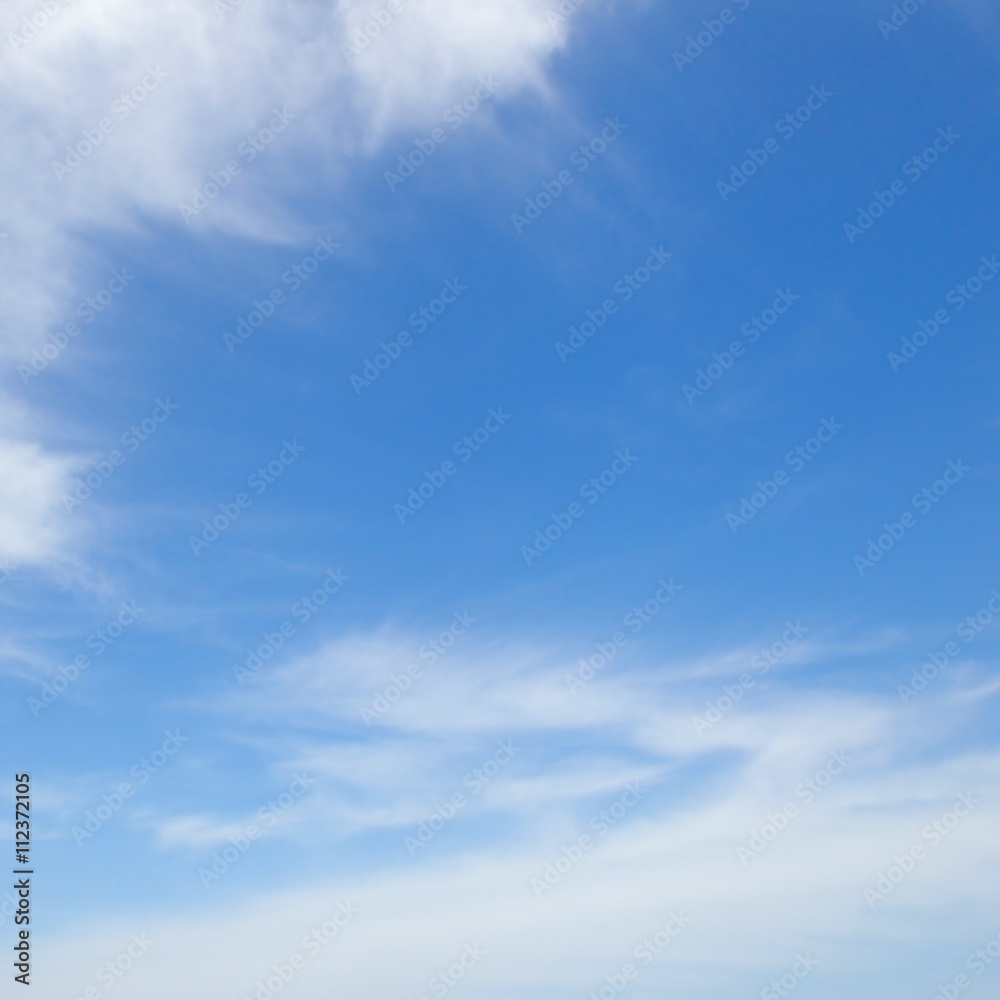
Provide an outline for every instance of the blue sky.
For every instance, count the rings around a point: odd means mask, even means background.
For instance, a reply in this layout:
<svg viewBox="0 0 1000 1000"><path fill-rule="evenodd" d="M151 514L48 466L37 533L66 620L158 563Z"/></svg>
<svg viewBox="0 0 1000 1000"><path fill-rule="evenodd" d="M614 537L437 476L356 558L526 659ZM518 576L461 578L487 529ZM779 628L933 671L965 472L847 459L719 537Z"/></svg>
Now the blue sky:
<svg viewBox="0 0 1000 1000"><path fill-rule="evenodd" d="M772 981L805 997L932 997L961 974L984 996L997 974L969 957L995 940L996 699L996 322L1000 309L995 222L997 13L979 0L929 0L905 20L886 2L831 6L584 1L565 16L544 0L397 0L362 51L344 52L374 8L360 3L170 5L141 17L114 0L59 7L30 40L4 43L7 190L0 219L5 269L0 509L5 762L34 782L36 986L51 998L106 995L98 970L144 934L152 941L114 983L116 997L294 995L529 997L765 995ZM37 10L29 2L3 16L10 33ZM647 963L643 943L670 939Z"/></svg>

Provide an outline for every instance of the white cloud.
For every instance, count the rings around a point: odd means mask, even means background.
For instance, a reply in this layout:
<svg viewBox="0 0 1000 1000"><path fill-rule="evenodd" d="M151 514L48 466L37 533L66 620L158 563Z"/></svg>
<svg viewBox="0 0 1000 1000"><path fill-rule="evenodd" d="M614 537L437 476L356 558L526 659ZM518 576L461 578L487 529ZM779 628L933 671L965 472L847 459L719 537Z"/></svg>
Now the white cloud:
<svg viewBox="0 0 1000 1000"><path fill-rule="evenodd" d="M108 282L110 268L136 262L108 258L99 247L109 236L128 235L139 247L154 227L173 227L198 237L217 229L262 241L291 242L312 236L313 221L299 218L287 206L291 196L325 182L333 187L366 156L394 129L423 127L482 74L495 74L509 95L524 87L545 88L544 60L566 37L545 19L546 0L409 0L359 55L348 58L341 47L376 9L367 0L289 5L255 0L229 5L200 0L168 0L146 8L118 0L79 2L21 0L4 11L5 34L0 51L0 166L6 179L0 194L0 257L6 291L0 297L0 359L13 370L46 346L48 337L74 319L84 330L50 362L65 378L84 372L91 353L77 306ZM71 537L50 510L76 460L51 454L38 438L6 439L0 425L0 553L33 565L51 562ZM242 167L204 211L186 224L179 210L233 159ZM295 116L251 164L239 151L242 143L271 120L276 108Z"/></svg>
<svg viewBox="0 0 1000 1000"><path fill-rule="evenodd" d="M845 980L864 982L860 996L925 992L939 964L978 945L995 899L1000 755L989 749L970 753L952 738L967 729L978 702L959 703L944 685L904 710L890 685L882 695L801 688L793 671L755 704L748 700L700 739L689 724L719 672L704 658L667 667L628 663L628 686L610 671L572 698L563 681L565 662L556 649L495 645L471 634L433 667L385 722L369 730L354 719L358 697L407 664L421 639L382 631L325 645L318 653L269 668L256 685L219 705L243 735L263 721L268 793L294 771L306 770L317 782L280 831L283 858L294 858L287 891L265 894L251 888L250 859L211 890L196 889L195 871L254 815L165 815L155 808L132 827L132 837L157 832L162 863L188 866L193 887L171 915L156 904L115 922L70 933L57 942L59 963L38 957L52 995L86 986L97 955L112 957L132 932L148 932L157 945L116 987L116 996L159 1000L175 995L253 997L257 987L344 898L359 904L362 914L326 953L307 962L293 989L302 1000L321 1000L332 988L377 1000L426 994L428 979L474 941L488 952L463 987L470 996L584 996L603 985L678 908L692 921L663 959L643 969L636 998L680 991L714 1000L738 991L752 996L785 971L799 949L812 951L821 962L809 992L824 1000L843 996ZM401 840L494 751L499 738L517 745L515 758L421 851L409 858ZM926 857L871 911L862 892L916 843L926 846ZM595 843L540 899L531 885L584 833ZM980 801L935 847L922 832L968 790ZM746 865L736 851L790 802L798 810ZM646 792L603 837L594 821L637 778ZM820 778L834 751L844 751L846 767ZM800 790L807 778L819 789L810 802ZM719 661L738 666L740 655L723 651Z"/></svg>
<svg viewBox="0 0 1000 1000"><path fill-rule="evenodd" d="M222 696L215 708L250 725L264 724L267 734L256 745L284 774L300 768L320 777L319 799L339 833L416 823L461 786L463 776L490 758L500 741L510 740L520 749L502 778L473 801L466 815L494 809L533 823L545 809L564 816L637 779L651 784L686 779L686 769L706 761L724 787L741 787L749 798L764 801L781 794L840 748L867 748L880 766L895 767L893 752L913 718L888 688L881 697L828 690L797 690L793 675L765 691L766 677L715 725L699 734L691 720L704 709L705 695L723 684L707 657L653 668L641 661L610 663L592 683L572 695L563 679L568 665L555 649L516 645L499 648L472 636L423 672L370 728L361 723L360 711L395 678L403 677L422 640L381 632L328 642L313 654L263 667L255 680ZM737 674L744 669L751 652L721 652L717 659ZM929 699L919 705L920 711L939 711L941 702ZM959 725L959 713L947 725Z"/></svg>
<svg viewBox="0 0 1000 1000"><path fill-rule="evenodd" d="M20 291L1 306L9 331L3 350L17 357L47 326L60 321L101 269L86 264L88 245L105 231L141 233L147 219L187 228L177 208L229 161L236 159L244 169L191 226L196 230L219 228L261 239L296 240L307 226L283 208L282 198L303 186L314 187L316 170L332 183L363 153L372 151L389 130L421 126L436 117L482 74L495 74L509 95L526 86L545 90L544 59L564 41L564 30L548 25L545 0L430 0L407 2L361 53L348 59L341 47L370 17L371 3L281 5L248 0L221 17L208 2L173 0L142 10L120 0L67 5L26 44L4 50L0 68L2 133L22 141L4 143L0 158L7 181L0 199L0 217L9 236L0 252ZM275 108L287 108L296 118L251 165L237 153L241 142L269 121ZM34 12L35 3L22 3L23 14Z"/></svg>
<svg viewBox="0 0 1000 1000"><path fill-rule="evenodd" d="M20 567L66 565L72 563L71 551L77 532L60 499L70 486L72 475L83 464L78 457L52 453L30 439L37 431L26 418L22 408L5 402L0 405L0 574L6 579Z"/></svg>
<svg viewBox="0 0 1000 1000"><path fill-rule="evenodd" d="M809 950L822 962L809 994L823 999L843 996L843 977L863 979L872 998L894 981L900 992L930 992L932 973L913 960L913 948L947 961L987 941L977 927L989 926L997 888L995 831L1000 757L955 755L938 764L913 767L874 763L863 753L748 866L740 865L734 848L794 795L788 777L812 774L817 761L772 751L782 744L783 716L775 713L761 729L761 741L773 743L727 781L706 783L693 799L666 785L563 874L551 890L538 899L530 884L588 827L589 812L560 818L537 799L531 824L487 847L429 853L404 866L391 857L342 877L310 878L282 893L243 896L237 904L217 902L210 892L191 897L181 913L166 917L158 908L52 943L38 952L38 965L47 996L86 986L98 956L112 956L132 932L147 932L157 945L115 988L120 997L165 1000L181 991L193 1000L222 995L253 997L257 982L302 949L301 937L327 919L339 899L356 902L362 913L328 952L307 962L293 989L302 1000L319 1000L331 990L377 999L423 995L431 975L457 958L466 943L479 943L487 954L462 987L469 996L585 996L634 957L634 948L665 924L671 910L683 910L692 922L660 961L644 968L635 996L656 996L667 990L710 998L758 994L768 981L784 973L798 950ZM922 828L946 811L964 788L974 788L982 802L882 903L876 915L866 907L861 891L921 837ZM820 741L830 743L854 724L833 711ZM958 937L956 946L926 915L931 910ZM326 827L325 850L337 854L335 831Z"/></svg>

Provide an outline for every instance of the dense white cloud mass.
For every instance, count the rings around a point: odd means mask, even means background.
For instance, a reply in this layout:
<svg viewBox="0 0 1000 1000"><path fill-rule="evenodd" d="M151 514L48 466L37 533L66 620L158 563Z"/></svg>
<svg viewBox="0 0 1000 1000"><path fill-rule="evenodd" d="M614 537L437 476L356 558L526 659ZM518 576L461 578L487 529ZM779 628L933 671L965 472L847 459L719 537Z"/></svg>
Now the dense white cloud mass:
<svg viewBox="0 0 1000 1000"><path fill-rule="evenodd" d="M110 232L140 236L151 225L202 232L217 229L267 241L297 240L307 225L284 207L284 199L322 175L334 184L355 158L371 152L389 130L426 124L485 74L502 81L506 94L528 85L544 90L543 59L565 40L566 22L546 18L543 0L431 0L376 9L366 2L291 5L248 0L242 3L173 0L149 6L106 0L85 3L29 0L5 8L0 61L0 128L7 139L0 148L3 291L0 295L0 356L29 399L36 382L52 371L80 376L87 362L86 329L129 285L128 261L102 259L93 242ZM23 563L46 564L71 538L57 509L73 459L53 455L40 440L0 443L5 485L0 490L0 553ZM311 164L309 179L300 176L303 159Z"/></svg>
<svg viewBox="0 0 1000 1000"><path fill-rule="evenodd" d="M287 5L249 0L234 6L177 0L145 8L114 0L66 4L51 0L47 6L28 2L6 12L7 38L0 67L2 131L19 142L4 142L0 163L6 179L0 211L8 237L0 251L15 274L4 303L5 352L19 358L50 324L59 324L104 272L85 259L89 238L104 229L139 233L146 222L196 228L220 228L272 241L293 238L300 225L281 208L282 197L315 180L298 177L304 156L334 181L354 157L372 150L388 130L425 125L484 75L496 77L508 95L527 85L544 90L543 59L565 40L566 22L547 19L543 0L435 0L395 3L372 20L369 3ZM227 190L218 200L204 194L214 175ZM241 146L272 124L277 132ZM241 173L230 178L225 166L235 162Z"/></svg>
<svg viewBox="0 0 1000 1000"><path fill-rule="evenodd" d="M48 452L30 439L33 429L21 408L8 404L0 407L0 572L5 580L21 566L54 568L68 563L67 548L77 537L76 527L68 517L62 497L72 487L72 476L83 465L79 458Z"/></svg>

